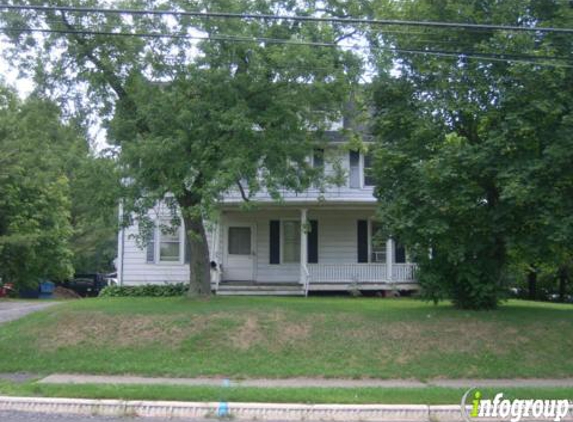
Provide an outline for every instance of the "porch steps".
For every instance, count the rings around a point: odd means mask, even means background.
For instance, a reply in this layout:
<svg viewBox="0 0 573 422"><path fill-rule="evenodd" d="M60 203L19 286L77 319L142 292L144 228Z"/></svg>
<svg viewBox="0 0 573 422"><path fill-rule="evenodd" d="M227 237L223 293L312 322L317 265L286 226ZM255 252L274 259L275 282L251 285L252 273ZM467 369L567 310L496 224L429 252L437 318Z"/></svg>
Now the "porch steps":
<svg viewBox="0 0 573 422"><path fill-rule="evenodd" d="M304 296L304 291L303 286L298 283L265 283L221 282L217 291L216 294L222 296Z"/></svg>

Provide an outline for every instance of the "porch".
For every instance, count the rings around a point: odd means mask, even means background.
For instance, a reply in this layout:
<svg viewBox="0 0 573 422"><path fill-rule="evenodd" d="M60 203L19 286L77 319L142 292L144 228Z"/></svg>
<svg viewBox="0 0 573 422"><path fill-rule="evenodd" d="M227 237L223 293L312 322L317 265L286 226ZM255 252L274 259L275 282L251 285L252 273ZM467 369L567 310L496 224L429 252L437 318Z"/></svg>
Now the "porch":
<svg viewBox="0 0 573 422"><path fill-rule="evenodd" d="M285 208L251 212L229 211L222 215L218 225L219 232L214 242L217 246L215 255L211 258L219 264L213 275L213 288L218 291L233 292L271 294L272 290L283 293L307 294L311 291L346 291L350 289L365 290L413 290L418 288L415 278L415 263L408 262L406 250L391 239L375 242L374 209L299 209Z"/></svg>

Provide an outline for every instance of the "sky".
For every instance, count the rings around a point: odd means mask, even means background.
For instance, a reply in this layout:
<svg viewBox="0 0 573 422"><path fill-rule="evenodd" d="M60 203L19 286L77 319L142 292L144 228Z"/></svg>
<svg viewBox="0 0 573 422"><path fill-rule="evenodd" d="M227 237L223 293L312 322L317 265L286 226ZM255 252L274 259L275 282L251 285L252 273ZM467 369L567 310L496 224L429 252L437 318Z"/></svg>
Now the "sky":
<svg viewBox="0 0 573 422"><path fill-rule="evenodd" d="M7 84L13 87L17 90L19 94L22 99L26 97L31 92L33 88L33 84L32 80L18 77L18 70L11 67L0 55L0 74ZM6 42L0 39L0 50L4 50L6 47Z"/></svg>
<svg viewBox="0 0 573 422"><path fill-rule="evenodd" d="M24 99L34 90L34 83L32 79L20 76L18 70L13 68L0 54L0 77L8 85L15 88L20 98ZM111 146L107 143L105 130L98 125L90 128L90 135L92 139L91 146L96 154ZM1 39L0 40L0 52L6 47L6 41Z"/></svg>

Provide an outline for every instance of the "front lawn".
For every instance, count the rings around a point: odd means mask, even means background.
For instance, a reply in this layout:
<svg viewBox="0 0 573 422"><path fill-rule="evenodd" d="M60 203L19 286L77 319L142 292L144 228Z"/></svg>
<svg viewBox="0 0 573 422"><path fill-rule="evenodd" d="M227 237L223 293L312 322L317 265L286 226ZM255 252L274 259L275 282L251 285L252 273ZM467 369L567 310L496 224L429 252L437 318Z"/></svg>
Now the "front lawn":
<svg viewBox="0 0 573 422"><path fill-rule="evenodd" d="M573 306L513 301L492 312L458 311L445 304L436 307L416 300L329 298L219 298L208 301L190 300L182 298L136 298L90 299L69 302L0 326L0 372L24 371L41 374L55 373L126 374L179 376L276 377L359 377L428 379L436 377L455 378L572 377L573 373Z"/></svg>

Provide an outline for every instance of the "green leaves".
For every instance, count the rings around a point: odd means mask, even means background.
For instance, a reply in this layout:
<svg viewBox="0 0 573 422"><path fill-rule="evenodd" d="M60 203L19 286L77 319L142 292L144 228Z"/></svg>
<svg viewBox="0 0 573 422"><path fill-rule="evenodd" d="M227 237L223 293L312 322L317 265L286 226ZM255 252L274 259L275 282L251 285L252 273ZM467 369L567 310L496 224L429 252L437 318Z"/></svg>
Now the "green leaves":
<svg viewBox="0 0 573 422"><path fill-rule="evenodd" d="M573 233L566 215L572 215L571 190L572 169L563 162L571 159L571 112L573 105L571 70L509 62L497 63L464 58L462 53L455 58L423 57L397 53L398 77L388 78L383 69L373 98L377 108L376 131L381 150L376 162L381 219L396 236L415 250L420 267L420 280L429 298L437 300L450 295L459 307L488 308L497 305L499 288L503 287L506 269L517 261L553 263L554 267L570 256ZM484 31L431 30L420 34L379 35L398 48L426 48L430 50L474 51L483 53L544 55L560 51L559 55L571 57L572 40L546 35ZM455 0L438 3L421 0L406 4L401 11L403 18L422 17L426 20L510 24L527 21L542 25L571 27L571 12L566 4L539 9L539 2L463 2ZM434 251L434 259L427 259L429 249Z"/></svg>
<svg viewBox="0 0 573 422"><path fill-rule="evenodd" d="M11 93L4 91L2 103L7 105L0 109L0 124L2 135L0 139L0 155L6 158L0 180L0 277L5 281L15 282L19 287L32 286L42 277L53 278L64 278L72 275L70 240L73 231L70 222L69 182L59 156L67 147L66 142L72 138L69 131L59 123L59 115L51 104L32 98L21 104L13 98Z"/></svg>

